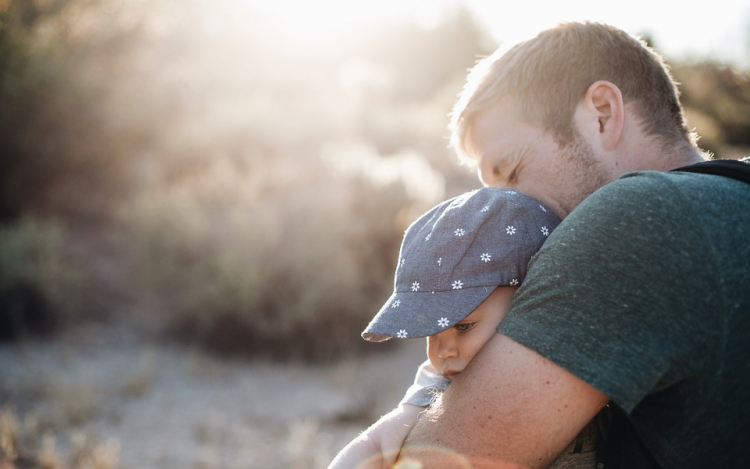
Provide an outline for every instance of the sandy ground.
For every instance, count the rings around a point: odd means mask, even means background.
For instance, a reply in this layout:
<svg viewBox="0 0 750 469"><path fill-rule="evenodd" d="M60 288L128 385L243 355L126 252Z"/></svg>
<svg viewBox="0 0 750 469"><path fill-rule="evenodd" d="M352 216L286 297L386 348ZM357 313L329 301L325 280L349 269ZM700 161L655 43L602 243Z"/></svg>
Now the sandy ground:
<svg viewBox="0 0 750 469"><path fill-rule="evenodd" d="M95 469L126 468L283 468L302 469L325 468L341 447L380 415L391 409L403 394L424 354L422 341L406 341L393 351L357 359L346 359L332 366L287 365L267 362L221 360L189 348L157 342L125 326L90 324L67 332L52 340L0 345L0 399L5 425L15 418L21 449L16 465L21 469L25 453L32 461L27 467L44 466L38 459L53 458L59 467L80 467L84 447L94 456L87 464Z"/></svg>

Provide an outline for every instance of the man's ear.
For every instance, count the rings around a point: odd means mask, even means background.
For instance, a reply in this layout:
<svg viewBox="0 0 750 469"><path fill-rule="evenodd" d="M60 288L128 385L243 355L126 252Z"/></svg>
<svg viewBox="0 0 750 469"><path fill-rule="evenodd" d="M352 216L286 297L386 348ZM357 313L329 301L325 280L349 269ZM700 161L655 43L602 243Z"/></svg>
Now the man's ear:
<svg viewBox="0 0 750 469"><path fill-rule="evenodd" d="M623 131L625 119L625 107L620 89L614 84L608 81L599 80L590 85L585 94L583 101L583 105L592 120L595 119L598 124L598 135L604 149L609 150L613 149L619 141Z"/></svg>

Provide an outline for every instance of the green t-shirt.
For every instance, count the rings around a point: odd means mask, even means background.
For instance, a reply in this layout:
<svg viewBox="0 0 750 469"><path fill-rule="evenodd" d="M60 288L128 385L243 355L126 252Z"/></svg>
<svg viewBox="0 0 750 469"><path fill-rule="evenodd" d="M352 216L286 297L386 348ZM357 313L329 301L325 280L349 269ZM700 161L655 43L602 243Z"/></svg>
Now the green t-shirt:
<svg viewBox="0 0 750 469"><path fill-rule="evenodd" d="M606 394L616 404L629 413L635 429L661 465L666 468L750 467L750 452L745 446L750 440L750 185L726 178L699 174L642 172L629 174L591 195L563 221L532 260L525 281L517 293L512 308L497 330L553 361Z"/></svg>

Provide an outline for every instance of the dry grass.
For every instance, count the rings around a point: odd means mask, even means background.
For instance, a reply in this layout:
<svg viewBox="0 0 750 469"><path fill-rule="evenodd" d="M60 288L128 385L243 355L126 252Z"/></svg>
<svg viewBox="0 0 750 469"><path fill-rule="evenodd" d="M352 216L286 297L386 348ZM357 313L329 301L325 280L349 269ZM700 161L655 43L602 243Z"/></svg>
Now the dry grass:
<svg viewBox="0 0 750 469"><path fill-rule="evenodd" d="M0 346L0 469L38 469L42 467L58 469L193 469L324 469L341 447L396 402L413 377L413 370L424 356L422 343L405 343L407 354L389 353L366 356L329 365L284 364L261 360L226 360L175 344L165 345L134 335L128 341L112 340L123 335L121 329L83 327L48 341L27 341L22 347Z"/></svg>
<svg viewBox="0 0 750 469"><path fill-rule="evenodd" d="M5 467L6 463L15 461L17 455L17 451L19 440L20 424L14 412L7 408L0 410L0 459L1 467Z"/></svg>
<svg viewBox="0 0 750 469"><path fill-rule="evenodd" d="M27 418L22 426L15 411L7 407L0 411L0 469L16 469L22 467L44 469L115 469L119 467L120 445L116 440L99 441L94 437L83 432L74 430L55 433L48 430L42 431L39 425L33 419ZM61 438L65 440L69 449L65 455L60 452L58 442Z"/></svg>

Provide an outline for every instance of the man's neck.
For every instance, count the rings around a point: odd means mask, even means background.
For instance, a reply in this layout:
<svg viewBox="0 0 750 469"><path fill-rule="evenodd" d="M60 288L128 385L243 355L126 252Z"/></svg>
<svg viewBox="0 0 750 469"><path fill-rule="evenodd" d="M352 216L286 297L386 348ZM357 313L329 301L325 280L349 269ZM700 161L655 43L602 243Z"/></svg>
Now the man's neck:
<svg viewBox="0 0 750 469"><path fill-rule="evenodd" d="M671 155L667 158L662 159L663 163L661 168L656 170L665 171L669 171L679 167L686 166L708 160L709 156L701 151L696 147L686 143L683 148L678 149Z"/></svg>
<svg viewBox="0 0 750 469"><path fill-rule="evenodd" d="M665 151L662 145L654 145L647 151L643 152L642 156L635 164L638 166L632 170L641 171L659 171L664 172L672 170L676 168L708 160L709 156L702 152L695 146L685 142L685 144L674 148L670 151Z"/></svg>

